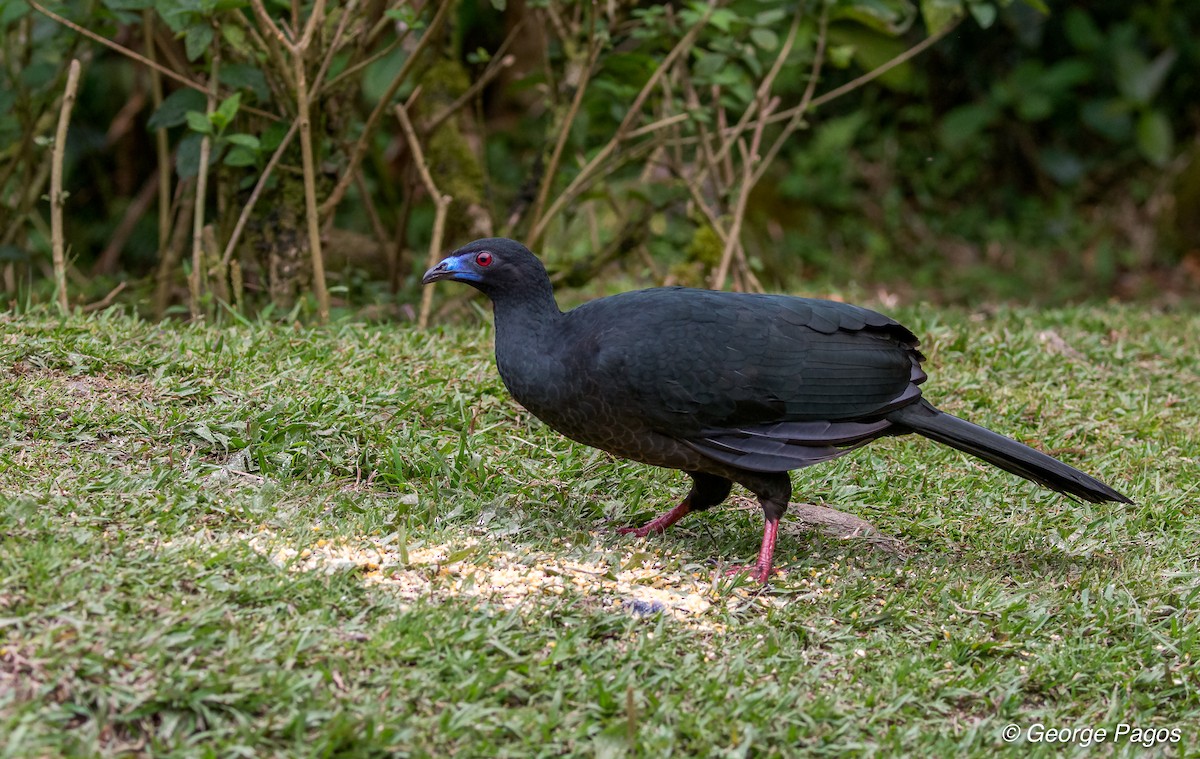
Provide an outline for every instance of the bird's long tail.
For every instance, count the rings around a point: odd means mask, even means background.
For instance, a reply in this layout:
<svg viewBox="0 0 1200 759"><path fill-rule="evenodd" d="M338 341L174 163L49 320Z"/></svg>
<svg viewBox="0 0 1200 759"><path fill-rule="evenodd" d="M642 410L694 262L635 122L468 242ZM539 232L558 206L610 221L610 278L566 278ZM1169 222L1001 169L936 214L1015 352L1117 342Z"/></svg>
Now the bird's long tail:
<svg viewBox="0 0 1200 759"><path fill-rule="evenodd" d="M950 446L980 458L1005 470L1057 491L1097 503L1109 501L1128 503L1133 501L1104 483L1049 456L987 429L941 411L922 399L886 415L889 421L936 441Z"/></svg>

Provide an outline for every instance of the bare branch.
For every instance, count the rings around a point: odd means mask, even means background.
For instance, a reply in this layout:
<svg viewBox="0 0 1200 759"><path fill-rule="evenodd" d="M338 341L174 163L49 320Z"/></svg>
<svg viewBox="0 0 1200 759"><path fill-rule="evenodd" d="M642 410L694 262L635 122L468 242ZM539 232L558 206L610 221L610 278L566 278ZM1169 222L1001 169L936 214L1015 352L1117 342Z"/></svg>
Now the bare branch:
<svg viewBox="0 0 1200 759"><path fill-rule="evenodd" d="M548 224L566 204L573 201L593 179L593 174L613 155L624 140L636 119L640 117L643 105L662 77L691 46L708 21L714 6L709 5L705 13L676 44L648 80L630 105L628 113L606 145L586 164L562 193L558 195L551 207L539 218L533 220L534 224L527 243L531 246L535 246L544 233ZM665 125L660 119L655 128L660 129Z"/></svg>
<svg viewBox="0 0 1200 759"><path fill-rule="evenodd" d="M121 281L106 295L99 301L84 306L79 310L83 313L90 313L96 311L101 310L110 306L117 295L124 290L127 285L127 281Z"/></svg>
<svg viewBox="0 0 1200 759"><path fill-rule="evenodd" d="M415 165L423 183L435 204L435 218L427 261L430 267L434 265L441 250L446 216L452 199L439 191L429 171L418 137L405 108L398 104L394 110L403 130ZM427 328L432 302L432 288L427 288L423 291L418 323L419 328Z"/></svg>
<svg viewBox="0 0 1200 759"><path fill-rule="evenodd" d="M284 153L299 130L299 120L296 118L262 171L256 184L245 204L227 243L221 259L221 268L228 266L246 224L269 179Z"/></svg>
<svg viewBox="0 0 1200 759"><path fill-rule="evenodd" d="M563 151L570 136L571 128L580 109L593 71L602 48L598 42L594 42L589 48L586 61L582 68L574 96L559 126L558 136L543 175L541 185L529 218L536 221L542 218L541 213L556 176Z"/></svg>
<svg viewBox="0 0 1200 759"><path fill-rule="evenodd" d="M171 178L172 174L168 136L165 128L159 127L155 132L156 167L158 175L158 250L160 258L164 255L171 235ZM155 47L153 38L154 16L150 9L144 9L142 19L147 55L151 61L155 61ZM151 67L150 72L152 95L152 101L157 112L164 99L164 93L161 75L157 68Z"/></svg>
<svg viewBox="0 0 1200 759"><path fill-rule="evenodd" d="M204 280L203 253L203 230L205 219L208 167L212 144L211 135L204 134L201 141L196 188L196 199L193 211L192 242L192 271L189 280L189 309L193 320L201 319L200 300ZM210 75L210 88L207 95L206 114L211 114L217 108L218 78L220 58L220 49L217 45L213 51L213 56Z"/></svg>
<svg viewBox="0 0 1200 759"><path fill-rule="evenodd" d="M294 76L296 81L297 113L301 146L305 209L313 279L313 288L317 301L319 321L328 322L330 312L330 302L325 275L320 233L320 216L316 196L316 175L315 160L311 129L309 91L305 66L305 56L313 38L314 31L324 13L324 3L319 1L314 4L300 42L291 47Z"/></svg>
<svg viewBox="0 0 1200 759"><path fill-rule="evenodd" d="M66 141L71 112L75 101L81 69L81 65L78 59L72 59L69 69L60 110L52 156L51 185L50 195L52 256L55 279L57 301L61 312L66 313L69 307L66 278L65 245L63 227L63 209L64 201L62 169Z"/></svg>
<svg viewBox="0 0 1200 759"><path fill-rule="evenodd" d="M488 67L479 78L461 95L432 118L424 128L425 133L432 132L474 98L497 76L505 70L515 64L515 56L509 54L500 59L498 65Z"/></svg>
<svg viewBox="0 0 1200 759"><path fill-rule="evenodd" d="M164 66L134 51L93 32L49 10L34 0L28 0L31 7L43 15L104 46L114 50L190 88L203 92L208 92L207 86L187 78ZM279 120L278 116L250 106L242 106L240 110L275 121Z"/></svg>
<svg viewBox="0 0 1200 759"><path fill-rule="evenodd" d="M937 33L929 37L872 70L832 90L812 99L810 103L797 106L772 115L769 119L770 124L791 118L797 113L803 114L806 110L816 108L861 86L875 79L918 55L939 41L956 28L961 21L960 17L948 25Z"/></svg>
<svg viewBox="0 0 1200 759"><path fill-rule="evenodd" d="M320 213L322 217L329 215L341 201L349 187L353 182L353 177L371 139L382 114L426 48L436 36L450 9L455 3L442 2L432 20L414 49L381 97L378 103L366 120L359 138L352 147L348 161L336 186L320 207Z"/></svg>

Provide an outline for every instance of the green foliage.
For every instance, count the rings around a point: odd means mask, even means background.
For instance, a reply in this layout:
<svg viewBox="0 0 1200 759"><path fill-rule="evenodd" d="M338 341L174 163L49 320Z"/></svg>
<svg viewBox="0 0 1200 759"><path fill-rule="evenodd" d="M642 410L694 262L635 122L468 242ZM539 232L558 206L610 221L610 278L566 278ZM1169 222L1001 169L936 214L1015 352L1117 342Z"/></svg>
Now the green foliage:
<svg viewBox="0 0 1200 759"><path fill-rule="evenodd" d="M1143 49L1156 43L1149 37L1150 29L1134 20L1119 20L1102 26L1094 14L1080 7L1071 7L1055 20L1057 29L1041 29L1040 34L1063 34L1071 49L1054 62L1031 57L1022 58L1005 76L994 83L984 97L946 113L939 132L945 148L961 155L968 146L978 146L1013 122L1031 125L1052 121L1080 123L1118 150L1134 147L1143 159L1161 168L1174 153L1170 95L1163 89L1180 53L1171 45L1148 54ZM1084 178L1089 161L1072 145L1077 131L1061 132L1057 144L1043 147L1038 167L1061 184L1073 184Z"/></svg>
<svg viewBox="0 0 1200 759"><path fill-rule="evenodd" d="M880 282L903 291L940 289L945 298L1101 295L1178 262L1186 253L1189 180L1179 176L1179 204L1158 196L1188 164L1200 65L1197 10L1176 4L1106 2L1047 9L1035 1L907 0L618 4L604 7L552 0L515 7L478 0L455 0L442 25L430 27L438 5L400 0L347 16L342 4L330 4L303 65L309 80L319 228L348 234L354 255L331 254L331 284L349 299L383 297L400 312L419 297L414 269L432 235L434 207L415 163L425 162L440 193L453 196L445 248L473 233L528 237L566 268L608 277L617 261L631 281L662 281L681 271L699 285L721 264L720 256L693 256L692 242L739 218L744 256L734 261L734 287L790 287L803 280ZM155 59L197 88L164 78L165 100L155 109L139 65L16 1L0 2L0 27L7 41L0 81L0 280L37 301L49 242L43 206L50 134L67 59L80 56L87 65L65 160L72 201L67 230L77 300L100 298L115 282L85 270L156 284L168 302L183 292L182 269L166 252L181 205L144 204L157 169L156 130L165 130L173 198L185 197L202 168L209 178L205 214L220 253L236 226L244 236L234 252L243 282L235 287L229 269L213 270L216 301L239 289L248 312L309 282L298 139L275 156L297 113L290 47L313 6L266 3L267 21L243 0L126 0L56 3L53 11L142 53L147 30L156 40ZM835 100L822 96L953 28L938 44ZM1117 217L1103 209L1132 204L1143 217L1174 206L1178 220L1138 218L1141 231L1092 224ZM786 129L798 127L759 176L742 213L740 187ZM421 151L415 155L391 116L398 102L409 104ZM817 109L790 120L778 116L803 101L818 65ZM249 193L268 169L257 207L239 224ZM665 67L676 43L695 26L694 40ZM756 136L757 112L771 108L773 121ZM211 140L210 165L200 167L201 140ZM335 185L346 199L324 205ZM143 296L149 287L129 287L125 296ZM288 28L282 45L271 25ZM208 109L213 72L219 86Z"/></svg>

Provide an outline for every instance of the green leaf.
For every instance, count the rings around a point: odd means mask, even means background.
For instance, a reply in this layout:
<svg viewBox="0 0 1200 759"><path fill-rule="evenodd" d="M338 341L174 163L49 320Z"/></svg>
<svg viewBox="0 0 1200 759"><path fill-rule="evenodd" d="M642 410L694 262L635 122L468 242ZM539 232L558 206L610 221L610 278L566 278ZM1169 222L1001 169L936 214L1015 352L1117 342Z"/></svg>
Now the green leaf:
<svg viewBox="0 0 1200 759"><path fill-rule="evenodd" d="M180 178L186 178L195 177L198 173L202 135L192 131L179 142L176 153L176 171Z"/></svg>
<svg viewBox="0 0 1200 759"><path fill-rule="evenodd" d="M1072 7L1067 10L1063 18L1064 32L1071 45L1081 52L1092 52L1098 50L1103 46L1105 41L1104 36L1093 20L1085 11L1077 7Z"/></svg>
<svg viewBox="0 0 1200 759"><path fill-rule="evenodd" d="M18 79L20 83L30 90L40 89L55 80L61 70L61 65L45 60L40 60L31 63L20 68Z"/></svg>
<svg viewBox="0 0 1200 759"><path fill-rule="evenodd" d="M113 16L122 24L138 24L142 19L142 12L147 8L154 7L154 0L104 0L104 7L113 12Z"/></svg>
<svg viewBox="0 0 1200 759"><path fill-rule="evenodd" d="M186 114L186 120L190 130L195 133L206 135L210 135L214 132L212 123L206 115L198 111L188 111Z"/></svg>
<svg viewBox="0 0 1200 759"><path fill-rule="evenodd" d="M242 63L229 63L221 65L219 73L221 83L233 89L249 90L259 102L265 101L271 96L265 76L261 70L253 65Z"/></svg>
<svg viewBox="0 0 1200 759"><path fill-rule="evenodd" d="M774 25L779 23L785 19L787 15L787 10L780 8L766 10L759 13L755 16L754 21L755 25L762 27Z"/></svg>
<svg viewBox="0 0 1200 759"><path fill-rule="evenodd" d="M1018 116L1023 120L1029 122L1035 122L1047 119L1054 111L1054 101L1046 93L1033 91L1026 93L1017 99L1015 104Z"/></svg>
<svg viewBox="0 0 1200 759"><path fill-rule="evenodd" d="M1040 151L1038 156L1040 168L1061 185L1072 185L1078 182L1086 172L1086 166L1077 154L1070 151L1049 147Z"/></svg>
<svg viewBox="0 0 1200 759"><path fill-rule="evenodd" d="M850 3L838 3L831 6L830 21L842 19L851 20L871 29L893 37L906 33L918 15L916 6L909 0L860 0ZM929 0L935 3L950 3L957 6L962 5L956 0Z"/></svg>
<svg viewBox="0 0 1200 759"><path fill-rule="evenodd" d="M828 38L831 46L844 45L852 47L855 62L865 70L871 70L891 60L908 49L908 45L903 41L865 26L854 24L839 24L828 28ZM904 92L911 91L914 85L914 68L910 61L894 67L876 80L893 90Z"/></svg>
<svg viewBox="0 0 1200 759"><path fill-rule="evenodd" d="M166 97L160 106L150 117L147 122L147 129L153 130L178 126L185 123L188 111L202 111L205 107L206 98L202 92L188 88L176 90Z"/></svg>
<svg viewBox="0 0 1200 759"><path fill-rule="evenodd" d="M225 165L233 167L256 166L259 159L259 154L255 151L239 145L235 145L229 152L224 161Z"/></svg>
<svg viewBox="0 0 1200 759"><path fill-rule="evenodd" d="M1176 50L1170 48L1162 52L1150 63L1140 51L1126 47L1118 50L1114 58L1116 81L1119 91L1127 98L1141 105L1148 105L1159 92L1167 74L1177 56Z"/></svg>
<svg viewBox="0 0 1200 759"><path fill-rule="evenodd" d="M245 30L241 27L230 23L225 23L220 25L220 30L222 38L228 45L236 51L244 55L249 56L253 54L253 50L248 44Z"/></svg>
<svg viewBox="0 0 1200 759"><path fill-rule="evenodd" d="M726 66L728 60L726 55L698 50L699 60L695 66L694 72L695 76L707 80L713 76L719 71Z"/></svg>
<svg viewBox="0 0 1200 759"><path fill-rule="evenodd" d="M921 0L921 11L929 35L936 35L957 20L963 13L962 3L958 0Z"/></svg>
<svg viewBox="0 0 1200 759"><path fill-rule="evenodd" d="M25 0L11 0L13 1L0 2L0 26L6 26L26 16L30 11L30 7Z"/></svg>
<svg viewBox="0 0 1200 759"><path fill-rule="evenodd" d="M722 32L728 33L732 25L739 20L739 16L733 11L729 9L721 8L713 11L709 18L709 24L715 27Z"/></svg>
<svg viewBox="0 0 1200 759"><path fill-rule="evenodd" d="M1174 145L1172 128L1169 121L1164 113L1158 110L1146 110L1139 118L1136 129L1136 143L1139 151L1145 159L1156 166L1162 167L1172 158Z"/></svg>
<svg viewBox="0 0 1200 759"><path fill-rule="evenodd" d="M996 115L995 107L986 102L958 107L946 114L939 123L939 138L944 147L951 152L957 152L978 139L981 133L990 126Z"/></svg>
<svg viewBox="0 0 1200 759"><path fill-rule="evenodd" d="M997 16L997 7L989 3L971 3L968 7L968 9L978 25L984 29L990 28L994 23Z"/></svg>
<svg viewBox="0 0 1200 759"><path fill-rule="evenodd" d="M218 107L211 120L218 130L222 130L228 126L233 121L237 114L240 104L241 93L238 92L225 99Z"/></svg>
<svg viewBox="0 0 1200 759"><path fill-rule="evenodd" d="M288 133L289 126L280 122L275 122L266 128L262 134L260 140L260 146L263 151L275 151L281 143L284 137Z"/></svg>
<svg viewBox="0 0 1200 759"><path fill-rule="evenodd" d="M778 35L774 31L764 28L753 28L750 32L750 38L754 45L765 51L773 51L778 47L779 43Z"/></svg>
<svg viewBox="0 0 1200 759"><path fill-rule="evenodd" d="M390 9L384 12L384 16L395 21L404 28L419 30L423 28L426 24L425 20L421 18L417 12L407 5L402 7Z"/></svg>
<svg viewBox="0 0 1200 759"><path fill-rule="evenodd" d="M239 133L226 136L225 140L231 144L244 147L254 151L260 150L261 146L259 138L250 134Z"/></svg>
<svg viewBox="0 0 1200 759"><path fill-rule="evenodd" d="M853 60L856 50L855 46L847 44L845 45L834 45L827 48L827 57L830 63L835 67L844 69L850 66Z"/></svg>
<svg viewBox="0 0 1200 759"><path fill-rule="evenodd" d="M1081 118L1087 126L1107 139L1116 143L1127 143L1131 138L1133 131L1133 121L1127 101L1116 97L1103 100L1090 100L1083 105L1080 112Z"/></svg>
<svg viewBox="0 0 1200 759"><path fill-rule="evenodd" d="M188 60L193 62L200 58L212 43L214 36L213 27L206 20L189 27L185 35L185 49Z"/></svg>

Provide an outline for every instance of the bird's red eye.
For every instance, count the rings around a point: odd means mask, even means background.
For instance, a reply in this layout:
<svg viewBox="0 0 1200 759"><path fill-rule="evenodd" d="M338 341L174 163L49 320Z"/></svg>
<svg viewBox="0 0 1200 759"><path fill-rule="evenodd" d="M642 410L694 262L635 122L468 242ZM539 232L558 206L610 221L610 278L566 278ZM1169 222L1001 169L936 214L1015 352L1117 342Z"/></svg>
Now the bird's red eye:
<svg viewBox="0 0 1200 759"><path fill-rule="evenodd" d="M493 261L493 254L487 251L483 251L476 254L475 261L480 267L486 267L491 265Z"/></svg>

